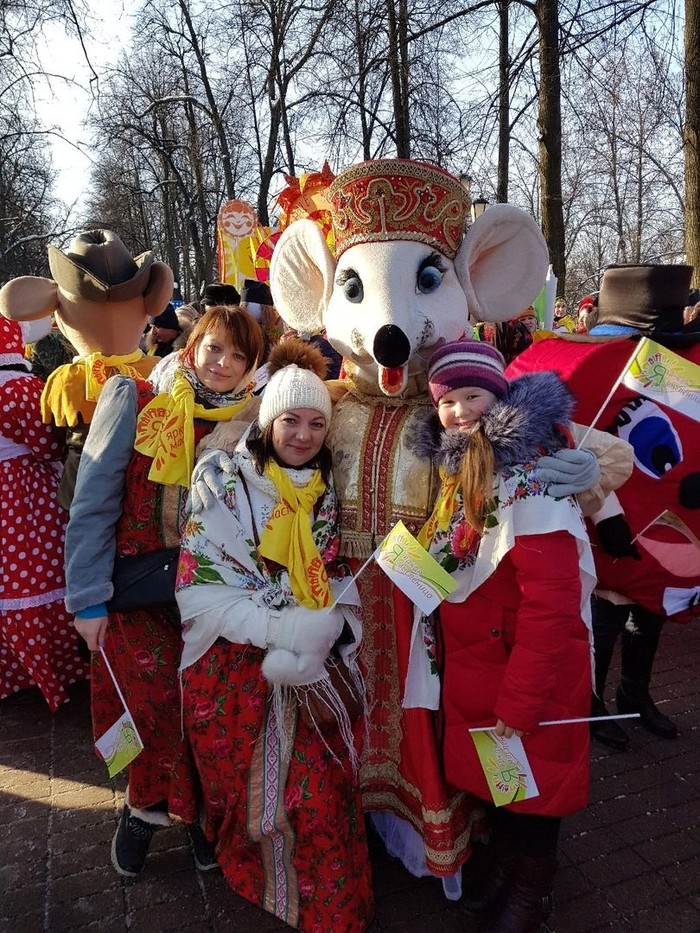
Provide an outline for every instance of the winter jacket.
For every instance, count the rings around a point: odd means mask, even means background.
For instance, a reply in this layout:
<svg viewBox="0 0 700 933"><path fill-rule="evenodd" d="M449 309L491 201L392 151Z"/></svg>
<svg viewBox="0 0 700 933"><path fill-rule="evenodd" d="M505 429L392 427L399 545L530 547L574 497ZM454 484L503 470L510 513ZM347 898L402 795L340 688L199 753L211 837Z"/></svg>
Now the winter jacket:
<svg viewBox="0 0 700 933"><path fill-rule="evenodd" d="M430 546L431 553L462 580L456 602L444 601L440 606L438 639L441 643L441 699L442 745L447 780L485 800L491 799L488 785L468 729L495 725L497 720L527 733L522 739L540 795L511 805L514 811L563 817L586 805L589 779L589 741L587 724L539 726L539 722L588 716L591 691L590 633L582 617L593 583L592 560L580 512L572 498L554 499L535 478L536 459L564 445L562 430L571 415L572 399L560 380L549 372L513 381L506 395L483 417L484 428L493 445L497 469L495 479L497 506L489 518L485 535L464 553L458 548L461 505L448 532ZM416 450L453 474L458 472L468 435L438 429L435 415L416 430L413 441Z"/></svg>

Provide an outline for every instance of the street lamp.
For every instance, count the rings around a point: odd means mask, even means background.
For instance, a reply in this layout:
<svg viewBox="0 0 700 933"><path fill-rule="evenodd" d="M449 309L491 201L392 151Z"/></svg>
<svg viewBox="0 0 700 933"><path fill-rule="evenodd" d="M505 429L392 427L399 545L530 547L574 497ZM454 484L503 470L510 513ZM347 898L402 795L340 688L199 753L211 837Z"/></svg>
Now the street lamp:
<svg viewBox="0 0 700 933"><path fill-rule="evenodd" d="M471 217L473 222L481 216L487 208L490 203L482 197L474 199L471 203Z"/></svg>
<svg viewBox="0 0 700 933"><path fill-rule="evenodd" d="M472 182L472 178L469 174L465 172L460 172L459 179L460 183L464 189L468 199Z"/></svg>

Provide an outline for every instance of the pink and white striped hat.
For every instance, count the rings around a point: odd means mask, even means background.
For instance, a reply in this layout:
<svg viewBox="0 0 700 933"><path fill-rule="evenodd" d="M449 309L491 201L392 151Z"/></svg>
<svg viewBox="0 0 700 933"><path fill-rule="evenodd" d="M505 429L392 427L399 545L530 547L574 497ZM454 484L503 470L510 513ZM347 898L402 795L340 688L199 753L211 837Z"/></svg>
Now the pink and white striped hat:
<svg viewBox="0 0 700 933"><path fill-rule="evenodd" d="M487 342L464 339L444 344L431 357L428 369L428 388L433 404L436 408L442 396L455 389L465 387L481 387L491 392L498 398L502 398L509 386L504 376L505 362L503 357L497 349Z"/></svg>

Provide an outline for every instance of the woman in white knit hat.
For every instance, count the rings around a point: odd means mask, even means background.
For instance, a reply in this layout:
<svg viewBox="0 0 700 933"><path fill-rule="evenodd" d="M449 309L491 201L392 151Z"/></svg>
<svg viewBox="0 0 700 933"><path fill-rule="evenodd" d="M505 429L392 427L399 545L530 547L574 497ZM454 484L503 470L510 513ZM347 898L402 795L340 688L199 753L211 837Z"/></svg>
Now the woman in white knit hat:
<svg viewBox="0 0 700 933"><path fill-rule="evenodd" d="M182 689L184 722L205 793L206 831L230 887L296 929L364 931L372 913L370 868L356 774L358 752L348 698L363 695L356 659L362 627L351 605L358 597L335 562L338 550L338 502L332 485L330 452L324 441L331 421L331 400L324 382L325 360L315 348L295 339L275 346L270 357L270 378L262 398L258 420L246 431L206 506L190 517L182 544L178 583L178 601L183 621Z"/></svg>

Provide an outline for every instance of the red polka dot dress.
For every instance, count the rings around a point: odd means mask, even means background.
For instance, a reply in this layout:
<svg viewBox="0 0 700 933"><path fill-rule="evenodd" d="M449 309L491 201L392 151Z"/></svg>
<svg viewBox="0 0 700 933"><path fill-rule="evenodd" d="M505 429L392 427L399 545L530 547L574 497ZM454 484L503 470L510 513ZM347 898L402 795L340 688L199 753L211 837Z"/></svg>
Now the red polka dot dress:
<svg viewBox="0 0 700 933"><path fill-rule="evenodd" d="M0 699L34 685L40 688L52 712L68 698L64 686L88 677L89 667L77 652L78 638L64 605L64 537L67 514L56 502L61 444L54 428L41 422L39 401L43 386L41 380L18 369L0 368ZM16 355L6 353L2 344L3 332L0 336L0 363ZM0 330L16 323L1 320Z"/></svg>

